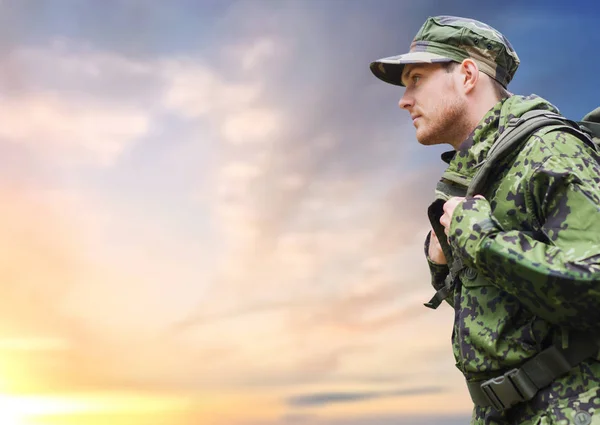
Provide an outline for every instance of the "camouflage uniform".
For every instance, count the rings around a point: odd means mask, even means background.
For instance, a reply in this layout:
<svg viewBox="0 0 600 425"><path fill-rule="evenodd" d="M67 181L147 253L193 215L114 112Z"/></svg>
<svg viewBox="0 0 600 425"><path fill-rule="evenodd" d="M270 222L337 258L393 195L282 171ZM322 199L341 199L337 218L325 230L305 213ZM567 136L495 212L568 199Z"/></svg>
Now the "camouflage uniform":
<svg viewBox="0 0 600 425"><path fill-rule="evenodd" d="M482 194L486 199L468 198L457 206L452 217L448 240L454 256L459 256L466 267L460 274L460 281L447 301L456 310L452 340L456 365L468 381L486 380L518 367L552 344L568 344L572 330L586 330L597 336L600 332L600 159L597 152L578 138L553 125L537 131L521 148L505 159L498 167L493 181ZM403 63L444 61L444 57L457 61L465 58L457 52L462 48L479 63L483 59L488 66L479 68L506 87L518 65L518 57L504 36L484 24L461 18L438 17L428 19L415 38L410 50L421 56L402 55L374 62L371 67L375 75L387 82L399 85ZM600 391L600 357L592 358L584 361L540 391L531 399L502 412L490 407L474 406L472 424L570 424L579 425L600 425ZM554 106L536 95L512 96L497 103L484 117L455 153L444 156L449 165L442 177L455 186L467 186L493 144L511 119L536 108L557 112ZM449 266L435 264L428 258L434 288L440 290L449 271ZM473 54L473 46L482 44L493 49L498 55ZM450 195L438 192L436 198L447 199ZM451 50L445 44L449 38L455 44ZM429 235L424 246L427 256ZM434 56L422 56L430 50Z"/></svg>

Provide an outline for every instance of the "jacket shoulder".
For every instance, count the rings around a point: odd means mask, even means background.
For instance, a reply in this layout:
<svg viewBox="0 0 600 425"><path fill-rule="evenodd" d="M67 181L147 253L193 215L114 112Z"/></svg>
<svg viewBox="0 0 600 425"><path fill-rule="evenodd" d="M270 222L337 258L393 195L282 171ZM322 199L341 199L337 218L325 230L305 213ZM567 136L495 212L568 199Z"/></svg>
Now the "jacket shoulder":
<svg viewBox="0 0 600 425"><path fill-rule="evenodd" d="M538 159L556 155L565 158L575 158L584 157L590 159L598 160L598 152L593 148L591 140L585 141L585 135L578 136L575 130L571 130L564 125L551 125L542 128L533 133L526 141L521 151L521 155L531 156Z"/></svg>

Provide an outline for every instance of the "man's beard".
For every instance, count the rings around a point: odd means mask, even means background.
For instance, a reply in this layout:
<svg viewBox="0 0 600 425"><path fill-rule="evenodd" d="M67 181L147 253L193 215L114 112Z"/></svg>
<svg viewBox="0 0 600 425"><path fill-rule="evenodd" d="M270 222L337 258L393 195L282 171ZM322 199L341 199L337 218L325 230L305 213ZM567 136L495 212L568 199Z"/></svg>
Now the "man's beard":
<svg viewBox="0 0 600 425"><path fill-rule="evenodd" d="M446 143L457 146L468 136L469 132L466 116L466 101L457 96L448 96L432 113L427 116L420 129L417 128L416 136L419 143L423 145L434 145Z"/></svg>

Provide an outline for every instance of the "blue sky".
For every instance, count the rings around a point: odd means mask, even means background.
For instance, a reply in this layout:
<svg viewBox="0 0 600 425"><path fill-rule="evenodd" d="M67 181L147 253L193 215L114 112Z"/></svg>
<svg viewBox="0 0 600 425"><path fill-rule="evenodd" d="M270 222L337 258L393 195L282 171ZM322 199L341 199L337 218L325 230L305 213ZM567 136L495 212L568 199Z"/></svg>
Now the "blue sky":
<svg viewBox="0 0 600 425"><path fill-rule="evenodd" d="M449 344L453 313L446 307L432 313L421 305L432 295L421 245L429 226L425 212L443 165L438 156L447 146L427 148L417 144L408 115L396 106L403 90L373 78L368 66L375 59L405 52L426 17L448 13L482 20L506 34L522 62L510 88L514 93L542 95L575 120L600 104L600 86L597 82L600 6L592 2L482 2L309 0L301 1L0 1L0 186L4 263L0 270L7 306L0 315L0 371L4 379L0 391L15 397L45 397L65 410L51 418L41 399L23 399L44 424L80 423L83 409L87 425L101 420L99 414L114 415L116 425L150 425L164 419L175 425L204 422L227 425L306 423L336 425L411 423L463 423L470 415L470 402L459 372L455 369Z"/></svg>

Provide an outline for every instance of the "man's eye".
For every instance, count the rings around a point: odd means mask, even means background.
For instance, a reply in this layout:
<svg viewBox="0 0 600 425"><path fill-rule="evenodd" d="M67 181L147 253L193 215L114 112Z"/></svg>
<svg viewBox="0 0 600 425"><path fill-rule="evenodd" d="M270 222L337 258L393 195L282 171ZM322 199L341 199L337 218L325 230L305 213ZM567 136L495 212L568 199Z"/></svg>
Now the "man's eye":
<svg viewBox="0 0 600 425"><path fill-rule="evenodd" d="M421 78L419 75L415 75L411 77L411 79L414 85L415 84L419 81L420 77Z"/></svg>

